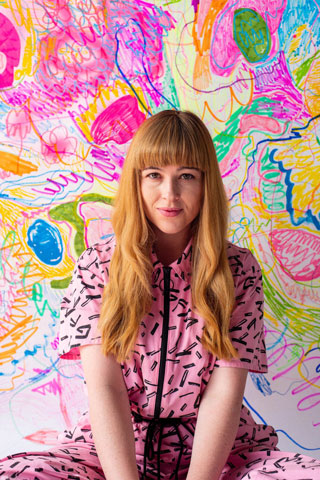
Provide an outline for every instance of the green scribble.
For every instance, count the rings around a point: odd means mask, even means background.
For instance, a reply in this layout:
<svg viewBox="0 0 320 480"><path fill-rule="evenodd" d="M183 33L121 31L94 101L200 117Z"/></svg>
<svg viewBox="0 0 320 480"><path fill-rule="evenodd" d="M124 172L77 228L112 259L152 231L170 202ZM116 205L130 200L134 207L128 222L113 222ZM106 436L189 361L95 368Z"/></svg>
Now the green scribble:
<svg viewBox="0 0 320 480"><path fill-rule="evenodd" d="M31 295L29 295L29 292L26 286L26 279L28 276L31 266L31 261L28 261L25 265L23 270L22 279L22 285L25 296L33 301L39 316L42 317L47 309L50 311L51 315L55 318L59 318L59 313L56 309L52 309L50 305L46 299L44 301L43 289L41 283L35 282L32 286Z"/></svg>
<svg viewBox="0 0 320 480"><path fill-rule="evenodd" d="M8 278L5 277L5 272L3 267L6 262L7 264L11 256L13 248L15 244L16 236L16 232L12 230L6 235L6 236L3 241L2 246L0 250L0 272L1 274L8 284L13 285L17 284L15 283L17 282L12 281ZM3 257L3 253L6 252L7 254L5 260ZM11 240L12 242L9 246L7 245ZM9 251L7 250L9 247Z"/></svg>
<svg viewBox="0 0 320 480"><path fill-rule="evenodd" d="M245 109L246 110L242 113L250 115L254 114L264 116L272 117L274 114L274 108L275 108L282 105L282 101L273 100L267 97L260 97L251 102L252 103Z"/></svg>
<svg viewBox="0 0 320 480"><path fill-rule="evenodd" d="M269 29L263 17L254 10L246 8L235 9L233 20L233 37L240 50L249 63L253 63L260 62L266 59L269 53L271 46L271 37Z"/></svg>
<svg viewBox="0 0 320 480"><path fill-rule="evenodd" d="M49 310L53 317L58 318L60 313L56 310L52 309L47 300L43 300L44 294L43 296L43 291L42 286L40 283L36 282L32 287L32 300L34 303L37 311L41 318L44 314L46 309L50 309Z"/></svg>
<svg viewBox="0 0 320 480"><path fill-rule="evenodd" d="M264 179L262 180L261 185L262 200L266 206L268 211L275 212L282 211L286 209L286 187L281 181L281 172L278 167L275 163L271 162L269 148L266 152L260 162L260 169Z"/></svg>
<svg viewBox="0 0 320 480"><path fill-rule="evenodd" d="M263 282L265 299L267 304L275 317L281 324L278 331L280 332L284 324L288 323L288 328L286 333L287 337L302 342L319 342L320 334L320 310L317 308L300 308L296 307L286 299L286 297L280 293L281 287L280 282L278 285L278 289L274 288L267 276L263 272Z"/></svg>
<svg viewBox="0 0 320 480"><path fill-rule="evenodd" d="M234 112L226 124L227 128L216 136L213 140L215 144L218 161L221 162L228 153L239 134L240 124L240 119L246 115L256 115L273 117L274 113L274 109L282 103L279 101L274 101L267 97L262 97L255 99L249 106L241 107L236 111ZM270 163L270 169L275 170L275 165Z"/></svg>
<svg viewBox="0 0 320 480"><path fill-rule="evenodd" d="M217 154L218 162L221 162L225 157L227 155L239 133L240 115L233 115L233 121L228 125L227 129L220 133L213 139L215 144L216 154Z"/></svg>
<svg viewBox="0 0 320 480"><path fill-rule="evenodd" d="M315 58L316 59L319 55L319 51L317 51L314 55L301 64L299 68L296 70L295 75L295 81L297 85L299 85L302 79L307 75L312 64Z"/></svg>

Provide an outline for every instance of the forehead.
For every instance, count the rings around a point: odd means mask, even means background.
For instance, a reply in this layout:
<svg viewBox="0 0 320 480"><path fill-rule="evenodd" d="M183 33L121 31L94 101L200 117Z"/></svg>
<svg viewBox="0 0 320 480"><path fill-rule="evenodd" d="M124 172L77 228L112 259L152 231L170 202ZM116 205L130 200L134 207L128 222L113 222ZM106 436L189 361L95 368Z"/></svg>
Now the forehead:
<svg viewBox="0 0 320 480"><path fill-rule="evenodd" d="M176 171L178 172L182 170L196 171L200 171L200 169L196 167L192 167L181 165L183 166L177 165L169 165L159 166L152 165L142 168L142 171L150 170L154 170L168 172L172 172Z"/></svg>

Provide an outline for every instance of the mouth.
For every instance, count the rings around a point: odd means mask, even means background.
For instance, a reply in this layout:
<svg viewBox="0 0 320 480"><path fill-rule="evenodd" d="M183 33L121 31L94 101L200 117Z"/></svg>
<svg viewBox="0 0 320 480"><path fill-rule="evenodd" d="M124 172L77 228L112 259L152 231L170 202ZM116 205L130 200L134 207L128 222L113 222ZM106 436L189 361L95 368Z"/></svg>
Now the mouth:
<svg viewBox="0 0 320 480"><path fill-rule="evenodd" d="M175 208L158 208L159 213L163 215L164 216L169 217L173 217L179 215L182 210L183 209Z"/></svg>

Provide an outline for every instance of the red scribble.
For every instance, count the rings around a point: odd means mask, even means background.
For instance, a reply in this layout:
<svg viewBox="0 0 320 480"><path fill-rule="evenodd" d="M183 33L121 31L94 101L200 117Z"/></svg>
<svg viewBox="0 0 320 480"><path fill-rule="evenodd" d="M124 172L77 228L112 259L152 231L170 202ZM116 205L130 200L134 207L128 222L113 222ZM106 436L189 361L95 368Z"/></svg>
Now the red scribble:
<svg viewBox="0 0 320 480"><path fill-rule="evenodd" d="M39 444L52 445L56 444L59 433L58 431L47 429L42 429L24 437L25 439Z"/></svg>

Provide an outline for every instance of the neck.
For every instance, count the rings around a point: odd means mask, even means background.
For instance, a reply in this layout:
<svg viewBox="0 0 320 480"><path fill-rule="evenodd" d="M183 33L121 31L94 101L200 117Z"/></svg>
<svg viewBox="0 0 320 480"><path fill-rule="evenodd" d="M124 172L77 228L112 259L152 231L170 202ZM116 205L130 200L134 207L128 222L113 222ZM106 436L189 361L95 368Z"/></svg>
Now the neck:
<svg viewBox="0 0 320 480"><path fill-rule="evenodd" d="M190 228L184 232L180 232L177 234L167 234L160 231L155 231L156 239L154 244L154 248L157 256L161 263L166 266L169 265L179 258L183 252L191 237L191 233Z"/></svg>

